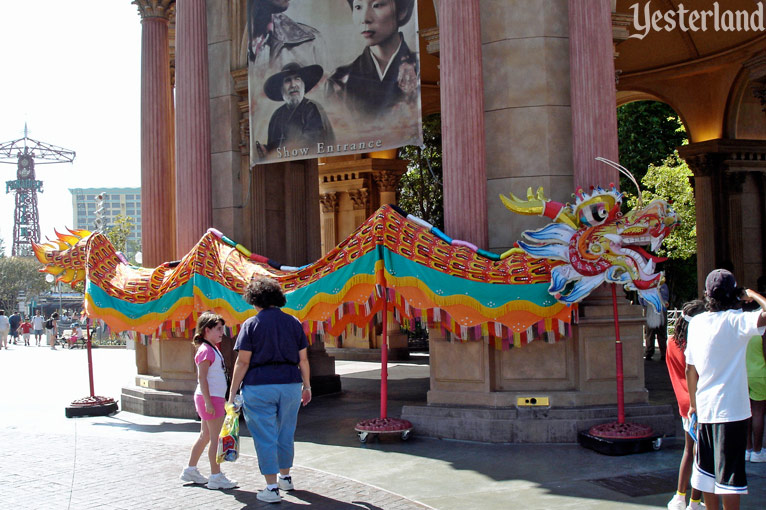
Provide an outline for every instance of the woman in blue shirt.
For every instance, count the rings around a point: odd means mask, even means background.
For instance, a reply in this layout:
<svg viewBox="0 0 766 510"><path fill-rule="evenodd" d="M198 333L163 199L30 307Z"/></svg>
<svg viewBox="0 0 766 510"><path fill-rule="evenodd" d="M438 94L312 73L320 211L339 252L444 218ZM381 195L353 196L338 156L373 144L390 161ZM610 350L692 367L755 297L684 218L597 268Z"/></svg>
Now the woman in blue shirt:
<svg viewBox="0 0 766 510"><path fill-rule="evenodd" d="M245 419L254 441L260 469L268 486L257 494L257 500L274 503L281 501L279 490L292 490L293 486L290 474L294 455L294 435L300 404L307 405L311 399L309 362L307 356L308 341L299 321L279 309L286 304L286 299L278 283L271 278L260 277L252 279L244 293L245 300L259 310L257 315L246 320L242 326L235 345L238 354L233 374L229 402L232 402L241 384Z"/></svg>

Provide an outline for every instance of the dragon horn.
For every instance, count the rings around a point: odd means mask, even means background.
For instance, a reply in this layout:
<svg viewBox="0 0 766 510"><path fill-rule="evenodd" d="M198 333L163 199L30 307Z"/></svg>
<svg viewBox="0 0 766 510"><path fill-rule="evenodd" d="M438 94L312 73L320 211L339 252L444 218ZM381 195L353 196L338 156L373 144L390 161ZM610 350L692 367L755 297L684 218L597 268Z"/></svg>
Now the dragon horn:
<svg viewBox="0 0 766 510"><path fill-rule="evenodd" d="M55 276L62 274L65 270L65 268L58 266L51 265L41 269L41 272L46 272Z"/></svg>
<svg viewBox="0 0 766 510"><path fill-rule="evenodd" d="M80 239L79 237L69 234L63 234L54 229L54 231L58 239L66 243L70 247L75 245Z"/></svg>
<svg viewBox="0 0 766 510"><path fill-rule="evenodd" d="M74 269L66 269L63 274L58 277L57 280L63 283L73 283L73 281L76 275L76 270Z"/></svg>
<svg viewBox="0 0 766 510"><path fill-rule="evenodd" d="M52 239L46 236L47 241L46 245L50 246L53 250L64 251L72 247L70 245L59 239ZM54 231L58 236L58 232Z"/></svg>
<svg viewBox="0 0 766 510"><path fill-rule="evenodd" d="M47 256L49 252L45 249L45 245L37 244L39 243L32 242L32 246L33 252L38 261L43 264L46 264L50 262Z"/></svg>
<svg viewBox="0 0 766 510"><path fill-rule="evenodd" d="M537 215L547 217L558 222L564 223L575 229L579 228L567 210L567 205L555 202L545 197L543 188L539 187L535 196L530 186L527 190L527 200L523 201L509 192L510 198L505 197L501 193L500 198L506 208L516 213L526 215Z"/></svg>
<svg viewBox="0 0 766 510"><path fill-rule="evenodd" d="M509 198L501 194L500 198L505 207L514 213L526 215L542 215L545 208L545 199L542 186L539 188L537 197L533 194L531 186L527 190L527 200L525 201L518 198L513 193L509 193Z"/></svg>
<svg viewBox="0 0 766 510"><path fill-rule="evenodd" d="M72 234L78 237L80 240L84 238L89 236L92 232L88 230L84 229L73 229L67 228L68 231Z"/></svg>

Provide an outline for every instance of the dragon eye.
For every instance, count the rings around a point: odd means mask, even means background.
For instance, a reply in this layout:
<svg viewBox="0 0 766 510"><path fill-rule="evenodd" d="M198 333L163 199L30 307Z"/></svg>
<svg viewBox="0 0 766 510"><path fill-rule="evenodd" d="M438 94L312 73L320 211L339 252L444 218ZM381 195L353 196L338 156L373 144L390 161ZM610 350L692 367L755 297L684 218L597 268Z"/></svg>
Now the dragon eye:
<svg viewBox="0 0 766 510"><path fill-rule="evenodd" d="M601 225L607 218L609 213L604 203L597 203L583 209L580 219L582 223L591 226Z"/></svg>

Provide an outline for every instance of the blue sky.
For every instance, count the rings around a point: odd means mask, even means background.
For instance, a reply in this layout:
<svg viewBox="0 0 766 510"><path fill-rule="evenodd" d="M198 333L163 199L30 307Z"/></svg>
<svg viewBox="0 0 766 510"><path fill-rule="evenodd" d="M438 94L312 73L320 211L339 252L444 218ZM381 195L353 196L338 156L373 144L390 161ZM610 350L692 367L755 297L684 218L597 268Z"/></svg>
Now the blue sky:
<svg viewBox="0 0 766 510"><path fill-rule="evenodd" d="M3 15L0 19L0 44L6 57L0 85L0 143L23 137L24 122L30 127L28 137L76 151L77 155L72 164L41 165L36 168L37 179L43 181L44 192L38 195L42 239L53 236L53 228L72 227L72 199L68 189L82 187L136 187L140 185L140 58L141 26L137 8L127 0L80 0L76 2L64 2L60 0L26 0L3 3ZM16 164L0 164L0 176L3 192L0 202L0 233L9 254L12 241L14 199L12 194L5 194L5 181L16 179Z"/></svg>

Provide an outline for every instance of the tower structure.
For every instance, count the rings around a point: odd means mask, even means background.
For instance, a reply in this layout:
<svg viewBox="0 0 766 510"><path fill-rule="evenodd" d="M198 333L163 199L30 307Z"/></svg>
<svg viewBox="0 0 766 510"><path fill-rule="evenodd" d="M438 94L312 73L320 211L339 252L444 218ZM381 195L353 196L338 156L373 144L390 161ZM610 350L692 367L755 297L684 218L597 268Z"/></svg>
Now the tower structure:
<svg viewBox="0 0 766 510"><path fill-rule="evenodd" d="M22 256L31 254L31 242L40 242L40 234L37 193L43 191L43 181L36 180L35 165L68 162L74 161L75 152L67 149L29 138L26 123L23 131L25 137L0 144L0 163L16 164L17 172L15 180L6 181L6 193L15 193L14 225L13 230L12 256Z"/></svg>

